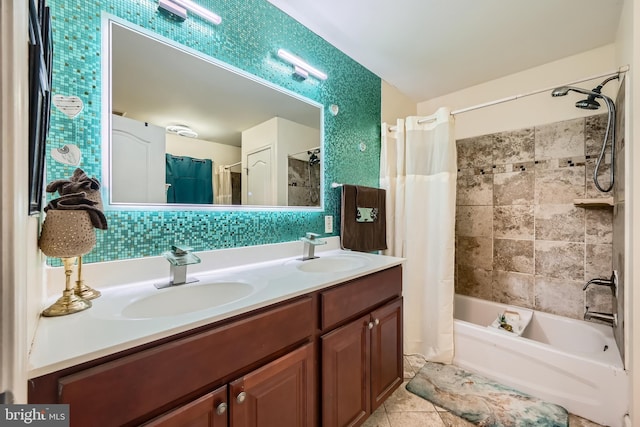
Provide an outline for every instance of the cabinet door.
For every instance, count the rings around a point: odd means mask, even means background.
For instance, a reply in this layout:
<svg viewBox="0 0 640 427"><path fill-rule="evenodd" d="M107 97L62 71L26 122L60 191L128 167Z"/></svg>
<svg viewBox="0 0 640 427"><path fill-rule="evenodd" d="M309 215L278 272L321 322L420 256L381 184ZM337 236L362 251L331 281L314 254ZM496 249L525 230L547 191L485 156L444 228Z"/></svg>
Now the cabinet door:
<svg viewBox="0 0 640 427"><path fill-rule="evenodd" d="M213 392L180 407L145 424L146 427L227 427L228 423L227 403L227 387L223 386Z"/></svg>
<svg viewBox="0 0 640 427"><path fill-rule="evenodd" d="M371 388L372 412L379 407L382 403L403 381L403 356L402 351L403 347L402 336L402 297L392 302L371 313L375 328L371 329Z"/></svg>
<svg viewBox="0 0 640 427"><path fill-rule="evenodd" d="M307 344L231 383L230 388L230 417L231 427L301 427L314 425L314 390L315 379L313 363L313 344Z"/></svg>
<svg viewBox="0 0 640 427"><path fill-rule="evenodd" d="M369 327L370 316L366 315L321 337L322 355L322 426L327 427L340 427L360 424L370 413L370 384L369 373L370 367L369 357L370 335Z"/></svg>

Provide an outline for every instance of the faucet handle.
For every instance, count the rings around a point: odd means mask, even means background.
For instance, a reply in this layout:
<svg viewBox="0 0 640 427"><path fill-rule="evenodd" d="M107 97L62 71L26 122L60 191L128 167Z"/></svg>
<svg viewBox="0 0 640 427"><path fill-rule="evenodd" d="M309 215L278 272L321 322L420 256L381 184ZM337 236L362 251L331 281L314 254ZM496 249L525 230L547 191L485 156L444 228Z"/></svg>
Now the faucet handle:
<svg viewBox="0 0 640 427"><path fill-rule="evenodd" d="M176 255L185 255L193 251L192 247L173 245L171 245L171 252L172 252Z"/></svg>
<svg viewBox="0 0 640 427"><path fill-rule="evenodd" d="M320 234L315 233L311 232L307 232L306 234L306 238L311 239L309 240L314 240L319 237L320 237Z"/></svg>
<svg viewBox="0 0 640 427"><path fill-rule="evenodd" d="M189 247L183 246L172 245L170 251L163 252L162 255L174 266L183 266L191 264L196 264L201 262L200 258L191 252L193 249Z"/></svg>

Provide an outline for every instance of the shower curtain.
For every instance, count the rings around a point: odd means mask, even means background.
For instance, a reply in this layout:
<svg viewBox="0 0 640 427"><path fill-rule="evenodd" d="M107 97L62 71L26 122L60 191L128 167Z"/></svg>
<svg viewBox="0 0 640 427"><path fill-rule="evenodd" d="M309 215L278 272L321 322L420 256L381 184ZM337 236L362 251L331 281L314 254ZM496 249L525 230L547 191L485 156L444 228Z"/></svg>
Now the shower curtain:
<svg viewBox="0 0 640 427"><path fill-rule="evenodd" d="M407 258L403 272L404 319L404 354L422 354L427 360L444 363L451 363L453 359L453 318L456 183L457 172L453 119L447 108L440 108L432 117L409 117L405 120L398 120L395 132L389 132L386 123L382 126L381 175L380 187L387 190L387 240L389 248L385 254ZM425 120L421 125L418 120Z"/></svg>
<svg viewBox="0 0 640 427"><path fill-rule="evenodd" d="M212 204L214 199L212 177L212 161L209 159L199 159L186 156L176 156L166 153L166 184L170 185L167 192L167 203L174 203L199 204Z"/></svg>
<svg viewBox="0 0 640 427"><path fill-rule="evenodd" d="M227 166L223 165L218 165L216 172L217 176L217 184L215 193L216 195L215 202L216 204L231 205L232 203L232 194L231 175L231 171Z"/></svg>

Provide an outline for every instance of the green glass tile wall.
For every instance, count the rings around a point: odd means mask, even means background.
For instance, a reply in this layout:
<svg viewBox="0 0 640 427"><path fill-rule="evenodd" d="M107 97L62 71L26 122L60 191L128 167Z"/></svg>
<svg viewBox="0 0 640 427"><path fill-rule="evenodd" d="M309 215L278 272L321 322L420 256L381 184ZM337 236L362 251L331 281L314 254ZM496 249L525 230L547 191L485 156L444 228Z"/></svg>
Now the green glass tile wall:
<svg viewBox="0 0 640 427"><path fill-rule="evenodd" d="M325 212L312 212L272 210L246 211L130 211L114 210L106 212L110 228L106 231L97 230L98 243L92 252L83 258L86 263L158 255L174 242L182 242L200 250L246 246L298 240L307 231L324 232L324 214L339 216L339 190L330 188L331 181L373 186L378 186L380 143L380 79L321 38L264 0L197 0L199 4L219 14L223 20L221 25L215 26L193 15L180 24L157 12L157 0L48 0L52 13L54 47L53 94L80 96L86 106L81 114L71 121L53 106L47 152L71 142L81 147L83 157L80 166L90 175L102 180L101 137L101 27L103 13L108 13L153 31L260 77L324 105L325 165ZM304 81L293 79L290 67L276 57L277 48L284 48L306 59L330 75L326 82L310 78ZM49 156L47 160L47 181L69 177L75 168L55 162ZM331 104L339 104L340 112L336 117L327 112ZM358 149L360 141L368 145L364 153ZM340 234L338 222L333 235Z"/></svg>

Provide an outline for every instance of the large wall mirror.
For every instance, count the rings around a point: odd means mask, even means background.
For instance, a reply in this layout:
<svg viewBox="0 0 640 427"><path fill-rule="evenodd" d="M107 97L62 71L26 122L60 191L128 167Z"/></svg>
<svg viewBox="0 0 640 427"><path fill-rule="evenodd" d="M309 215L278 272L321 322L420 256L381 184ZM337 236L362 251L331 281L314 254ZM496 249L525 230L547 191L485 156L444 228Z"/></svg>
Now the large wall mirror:
<svg viewBox="0 0 640 427"><path fill-rule="evenodd" d="M110 204L116 206L216 207L294 206L298 208L321 209L323 200L323 106L299 96L149 31L115 18L105 18L103 47L104 111L103 119L104 155L103 161Z"/></svg>

